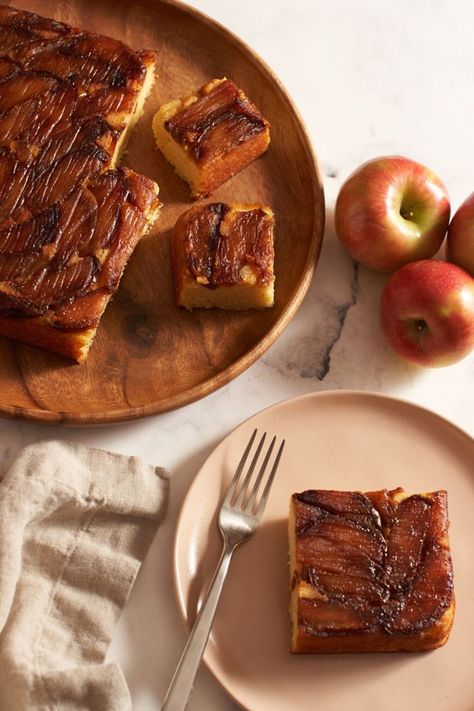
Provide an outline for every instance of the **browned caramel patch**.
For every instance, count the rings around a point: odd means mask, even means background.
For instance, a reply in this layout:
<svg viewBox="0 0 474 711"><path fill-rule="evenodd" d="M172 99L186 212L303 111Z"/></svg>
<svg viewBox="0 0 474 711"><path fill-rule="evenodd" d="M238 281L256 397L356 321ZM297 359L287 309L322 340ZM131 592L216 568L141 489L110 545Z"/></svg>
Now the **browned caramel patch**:
<svg viewBox="0 0 474 711"><path fill-rule="evenodd" d="M199 90L197 100L177 113L169 120L165 122L165 127L177 142L188 149L190 154L197 163L203 163L230 151L248 139L264 131L269 126L258 110L231 80L226 79L216 84L206 85Z"/></svg>

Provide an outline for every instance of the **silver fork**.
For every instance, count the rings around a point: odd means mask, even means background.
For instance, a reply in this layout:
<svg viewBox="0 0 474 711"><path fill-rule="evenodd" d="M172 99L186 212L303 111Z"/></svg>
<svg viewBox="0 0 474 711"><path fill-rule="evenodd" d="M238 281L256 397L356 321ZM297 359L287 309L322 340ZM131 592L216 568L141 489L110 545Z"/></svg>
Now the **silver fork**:
<svg viewBox="0 0 474 711"><path fill-rule="evenodd" d="M284 446L285 439L281 443L259 500L257 500L259 490L276 442L276 436L271 441L249 495L247 493L266 438L266 433L261 437L246 474L239 487L240 479L258 431L254 430L222 502L217 522L223 538L223 550L217 567L205 598L200 609L165 698L161 711L182 711L186 708L198 668L205 649L220 596L233 552L238 545L247 540L254 534L261 520L275 475L277 471Z"/></svg>

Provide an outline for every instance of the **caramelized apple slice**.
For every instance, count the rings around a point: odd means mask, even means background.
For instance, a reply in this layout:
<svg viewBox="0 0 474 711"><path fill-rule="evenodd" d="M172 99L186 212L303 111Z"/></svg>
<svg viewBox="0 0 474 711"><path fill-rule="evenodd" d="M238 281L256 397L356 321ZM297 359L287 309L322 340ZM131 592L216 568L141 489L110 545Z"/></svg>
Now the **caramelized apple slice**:
<svg viewBox="0 0 474 711"><path fill-rule="evenodd" d="M60 212L58 205L53 205L29 220L15 224L12 224L0 230L0 252L4 254L17 254L25 251L30 252L38 251L44 246L50 243L55 239L57 232Z"/></svg>
<svg viewBox="0 0 474 711"><path fill-rule="evenodd" d="M20 103L54 88L58 85L58 80L52 76L47 74L21 71L0 81L0 112L4 112L10 109L14 106Z"/></svg>

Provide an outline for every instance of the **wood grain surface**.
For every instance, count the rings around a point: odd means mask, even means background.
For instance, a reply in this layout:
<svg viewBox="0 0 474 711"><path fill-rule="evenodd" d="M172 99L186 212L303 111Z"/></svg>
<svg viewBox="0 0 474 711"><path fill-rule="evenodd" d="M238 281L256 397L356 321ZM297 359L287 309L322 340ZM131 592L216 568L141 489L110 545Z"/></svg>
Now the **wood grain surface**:
<svg viewBox="0 0 474 711"><path fill-rule="evenodd" d="M126 269L118 293L105 312L86 364L74 365L59 356L0 337L0 415L54 423L61 422L91 424L126 420L179 407L206 395L230 381L262 355L293 317L308 287L320 250L324 226L324 200L322 184L309 140L294 106L275 76L255 54L231 33L197 11L179 3L161 0L71 0L59 3L55 0L17 0L9 4L123 40L134 48L154 48L158 54L156 83L146 103L144 113L130 139L122 163L158 181L163 208L158 223L139 244ZM214 192L210 201L265 203L273 208L276 218L276 302L274 308L263 312L185 311L174 306L168 237L177 218L192 205L187 184L180 180L155 147L150 121L161 103L191 92L210 79L225 76L233 79L257 105L271 124L272 141L268 153Z"/></svg>

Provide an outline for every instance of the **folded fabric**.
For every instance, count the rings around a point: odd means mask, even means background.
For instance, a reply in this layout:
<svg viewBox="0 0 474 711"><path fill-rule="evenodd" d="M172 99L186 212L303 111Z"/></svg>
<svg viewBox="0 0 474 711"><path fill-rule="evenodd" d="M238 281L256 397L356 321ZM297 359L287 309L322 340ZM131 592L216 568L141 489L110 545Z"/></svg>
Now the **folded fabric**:
<svg viewBox="0 0 474 711"><path fill-rule="evenodd" d="M147 465L137 459L75 444L53 441L33 445L24 449L0 481L0 707L1 711L54 710L122 711L131 708L130 695L121 671L116 664L102 665L116 623L166 507L168 483L164 470Z"/></svg>

